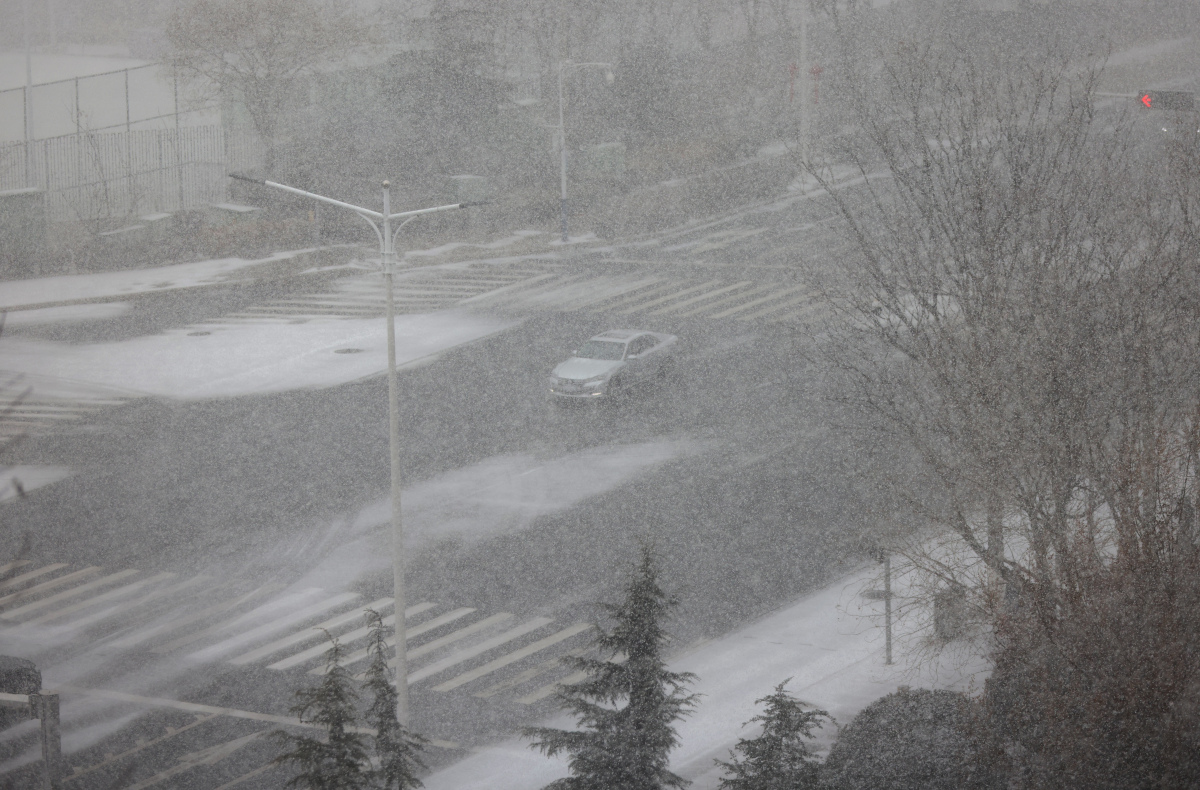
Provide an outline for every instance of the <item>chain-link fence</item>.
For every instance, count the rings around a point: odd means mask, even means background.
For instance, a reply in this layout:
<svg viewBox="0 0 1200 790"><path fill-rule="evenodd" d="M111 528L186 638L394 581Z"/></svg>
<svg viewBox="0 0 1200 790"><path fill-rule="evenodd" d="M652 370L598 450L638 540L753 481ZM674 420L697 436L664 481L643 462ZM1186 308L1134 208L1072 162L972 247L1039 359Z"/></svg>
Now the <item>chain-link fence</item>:
<svg viewBox="0 0 1200 790"><path fill-rule="evenodd" d="M171 74L158 64L152 64L0 91L0 191L34 188L44 191L47 216L52 221L121 219L152 213L184 210L226 200L228 171L254 168L261 160L262 148L252 130L227 130L212 103L181 98L180 87Z"/></svg>
<svg viewBox="0 0 1200 790"><path fill-rule="evenodd" d="M216 124L203 126L123 132L88 132L26 143L0 144L0 191L32 187L45 191L47 213L50 221L116 219L158 212L173 212L225 201L227 193L227 171L253 168L261 159L260 145L251 131L229 131Z"/></svg>

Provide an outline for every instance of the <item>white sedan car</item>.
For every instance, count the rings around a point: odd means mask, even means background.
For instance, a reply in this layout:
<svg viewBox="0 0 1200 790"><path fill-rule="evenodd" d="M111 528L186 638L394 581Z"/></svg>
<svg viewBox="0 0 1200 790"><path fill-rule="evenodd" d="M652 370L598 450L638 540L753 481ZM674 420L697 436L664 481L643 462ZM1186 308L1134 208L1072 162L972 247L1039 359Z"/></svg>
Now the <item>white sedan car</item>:
<svg viewBox="0 0 1200 790"><path fill-rule="evenodd" d="M670 356L677 339L674 335L635 330L612 330L593 337L572 354L571 358L557 366L550 376L550 392L553 397L584 399L600 399L666 376L669 370Z"/></svg>

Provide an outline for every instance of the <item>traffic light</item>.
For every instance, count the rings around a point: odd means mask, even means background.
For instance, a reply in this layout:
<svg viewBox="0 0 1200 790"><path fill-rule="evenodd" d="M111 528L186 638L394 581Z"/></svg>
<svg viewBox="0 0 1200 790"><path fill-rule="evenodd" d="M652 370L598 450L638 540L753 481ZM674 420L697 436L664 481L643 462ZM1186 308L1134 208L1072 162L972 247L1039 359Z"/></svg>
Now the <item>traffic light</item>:
<svg viewBox="0 0 1200 790"><path fill-rule="evenodd" d="M1139 91L1138 96L1139 101L1145 108L1159 110L1192 111L1195 105L1193 93L1178 91Z"/></svg>

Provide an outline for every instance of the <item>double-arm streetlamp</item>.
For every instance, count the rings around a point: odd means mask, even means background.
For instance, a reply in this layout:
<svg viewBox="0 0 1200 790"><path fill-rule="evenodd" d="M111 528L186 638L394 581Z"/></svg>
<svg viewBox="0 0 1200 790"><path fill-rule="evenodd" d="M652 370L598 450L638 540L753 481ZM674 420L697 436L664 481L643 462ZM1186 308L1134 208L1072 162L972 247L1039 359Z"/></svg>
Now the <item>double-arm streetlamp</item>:
<svg viewBox="0 0 1200 790"><path fill-rule="evenodd" d="M401 514L401 487L398 397L394 313L393 278L396 260L395 238L403 226L418 216L479 205L483 203L457 203L396 213L391 213L389 181L382 182L382 213L281 184L237 174L229 174L234 178L278 189L353 211L369 223L379 240L386 295L390 459L391 473L391 512L393 563L397 713L400 724L409 724L405 619L405 599L403 533ZM396 220L404 220L393 230L392 223Z"/></svg>
<svg viewBox="0 0 1200 790"><path fill-rule="evenodd" d="M565 136L564 110L565 106L564 93L564 79L567 69L590 67L605 68L605 81L611 85L614 80L611 63L603 62L585 62L577 63L567 59L559 62L558 76L559 122L558 126L561 160L561 220L562 240L565 244L568 240L567 173L567 150Z"/></svg>

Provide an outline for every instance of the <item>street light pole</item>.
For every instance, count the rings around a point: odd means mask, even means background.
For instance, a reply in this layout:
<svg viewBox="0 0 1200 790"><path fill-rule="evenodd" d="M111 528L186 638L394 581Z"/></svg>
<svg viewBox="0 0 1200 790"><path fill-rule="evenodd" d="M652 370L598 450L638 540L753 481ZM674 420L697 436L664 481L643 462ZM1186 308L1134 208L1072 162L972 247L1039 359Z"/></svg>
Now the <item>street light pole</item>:
<svg viewBox="0 0 1200 790"><path fill-rule="evenodd" d="M568 208L567 185L567 149L565 135L565 125L564 76L567 68L602 67L606 69L605 77L607 83L612 84L614 76L611 70L612 64L604 62L595 62L575 63L569 60L560 60L558 72L558 98L559 120L558 126L560 147L561 217L561 235L563 244L568 243Z"/></svg>
<svg viewBox="0 0 1200 790"><path fill-rule="evenodd" d="M394 241L400 229L417 216L472 206L481 203L457 203L397 213L391 213L389 181L382 182L383 212L378 212L285 185L230 173L230 177L282 190L353 211L369 223L379 239L386 298L390 464L391 482L391 519L393 564L397 717L402 726L409 723L405 621L404 543L401 510L401 487L398 378L397 374L393 282L396 259ZM393 232L391 222L397 219L404 219Z"/></svg>

